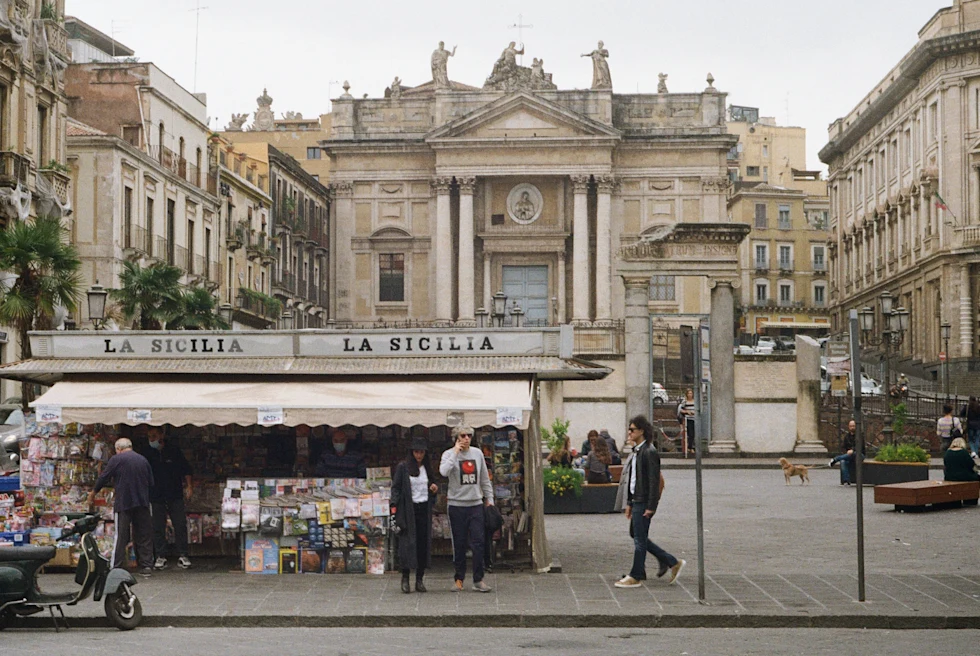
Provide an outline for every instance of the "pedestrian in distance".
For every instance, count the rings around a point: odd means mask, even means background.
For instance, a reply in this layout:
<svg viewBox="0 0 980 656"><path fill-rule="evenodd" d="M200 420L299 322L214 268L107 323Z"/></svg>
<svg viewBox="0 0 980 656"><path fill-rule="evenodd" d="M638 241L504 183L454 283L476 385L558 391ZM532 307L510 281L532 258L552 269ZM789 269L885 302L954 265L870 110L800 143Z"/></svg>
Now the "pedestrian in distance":
<svg viewBox="0 0 980 656"><path fill-rule="evenodd" d="M485 521L484 506L494 505L493 491L482 450L470 446L474 430L468 426L457 426L451 431L456 444L442 454L439 473L448 478L448 507L454 556L454 590L462 591L465 578L467 549L471 549L473 565L473 591L490 592L492 588L488 586L484 580Z"/></svg>
<svg viewBox="0 0 980 656"><path fill-rule="evenodd" d="M411 593L410 574L412 569L416 571L415 592L427 592L424 582L424 573L431 564L432 510L438 488L434 480L427 455L428 445L425 438L417 437L412 440L410 453L396 467L391 490L391 512L397 532L397 551L399 566L402 572L401 589L403 593Z"/></svg>
<svg viewBox="0 0 980 656"><path fill-rule="evenodd" d="M145 455L152 468L154 483L150 490L155 558L153 568L160 571L167 567L167 549L166 528L168 514L173 527L176 548L178 553L178 566L184 569L190 568L189 550L185 502L192 498L193 492L191 468L182 451L167 436L163 428L154 426L148 429L147 436L150 449Z"/></svg>
<svg viewBox="0 0 980 656"><path fill-rule="evenodd" d="M153 551L150 500L150 489L154 482L152 469L146 458L132 450L132 441L126 437L115 441L115 453L97 479L94 487L88 498L88 507L92 507L97 493L112 481L114 489L115 542L113 552L112 567L125 567L127 560L127 547L131 540L134 545L141 574L146 577L151 576Z"/></svg>
<svg viewBox="0 0 980 656"><path fill-rule="evenodd" d="M610 482L609 466L612 461L607 442L601 437L597 431L593 430L589 432L588 437L591 447L590 453L586 456L586 460L584 466L586 473L586 482L589 484L604 484Z"/></svg>
<svg viewBox="0 0 980 656"><path fill-rule="evenodd" d="M607 429L604 428L599 430L599 436L606 441L610 453L612 465L621 465L622 462L618 446L614 438L612 437Z"/></svg>
<svg viewBox="0 0 980 656"><path fill-rule="evenodd" d="M659 565L657 576L661 577L670 572L669 584L675 583L686 562L682 559L678 559L649 539L650 523L658 508L661 492L660 455L653 441L653 427L644 415L633 417L627 428L637 442L628 470L624 469L624 475L628 476L626 515L631 522L634 544L633 563L629 574L615 583L618 588L638 588L646 578L645 560L648 552L656 557Z"/></svg>
<svg viewBox="0 0 980 656"><path fill-rule="evenodd" d="M965 431L968 441L970 452L973 458L977 458L980 453L980 400L975 396L971 396L960 412L960 416L965 427Z"/></svg>
<svg viewBox="0 0 980 656"><path fill-rule="evenodd" d="M561 447L553 451L549 455L548 460L552 466L561 467L572 467L572 457L570 439L566 436Z"/></svg>
<svg viewBox="0 0 980 656"><path fill-rule="evenodd" d="M941 442L941 451L944 452L950 448L951 441L957 437L962 437L963 433L963 427L959 418L953 416L953 406L946 403L943 407L943 417L937 420L937 434Z"/></svg>
<svg viewBox="0 0 980 656"><path fill-rule="evenodd" d="M850 485L854 483L852 476L855 460L854 450L856 442L856 421L850 420L847 431L842 437L840 446L841 454L832 459L828 465L833 468L835 464L840 463L841 469L841 485Z"/></svg>
<svg viewBox="0 0 980 656"><path fill-rule="evenodd" d="M681 427L682 443L682 448L685 459L689 454L693 452L693 445L696 438L695 427L695 422L696 408L693 389L688 388L685 393L685 397L681 401L677 409L677 418Z"/></svg>

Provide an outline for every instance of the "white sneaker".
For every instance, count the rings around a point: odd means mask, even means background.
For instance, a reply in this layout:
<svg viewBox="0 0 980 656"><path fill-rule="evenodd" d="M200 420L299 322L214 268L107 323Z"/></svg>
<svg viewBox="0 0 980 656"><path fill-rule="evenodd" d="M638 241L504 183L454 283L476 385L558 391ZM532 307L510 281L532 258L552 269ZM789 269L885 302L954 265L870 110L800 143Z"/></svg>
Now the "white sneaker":
<svg viewBox="0 0 980 656"><path fill-rule="evenodd" d="M167 566L167 559L163 557L159 557L155 560L153 568L157 570L164 570Z"/></svg>
<svg viewBox="0 0 980 656"><path fill-rule="evenodd" d="M178 560L178 566L184 569L187 569L191 567L191 561L185 556L180 556Z"/></svg>
<svg viewBox="0 0 980 656"><path fill-rule="evenodd" d="M642 583L639 581L628 575L616 582L615 582L614 586L620 588L635 588L642 587Z"/></svg>
<svg viewBox="0 0 980 656"><path fill-rule="evenodd" d="M680 559L674 566L670 568L670 579L668 585L675 583L681 571L686 564L686 560Z"/></svg>

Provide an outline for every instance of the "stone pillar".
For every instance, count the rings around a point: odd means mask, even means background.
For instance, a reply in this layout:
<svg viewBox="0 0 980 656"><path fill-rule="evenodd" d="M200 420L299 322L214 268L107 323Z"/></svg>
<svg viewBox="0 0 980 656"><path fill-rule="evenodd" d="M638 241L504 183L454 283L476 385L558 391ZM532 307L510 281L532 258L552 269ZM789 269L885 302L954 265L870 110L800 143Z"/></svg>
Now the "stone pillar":
<svg viewBox="0 0 980 656"><path fill-rule="evenodd" d="M572 176L574 200L573 217L573 324L585 324L589 322L590 295L588 210L587 195L589 176Z"/></svg>
<svg viewBox="0 0 980 656"><path fill-rule="evenodd" d="M332 244L333 279L331 283L336 292L331 295L331 317L339 321L352 321L352 312L350 291L353 287L355 282L353 274L353 255L351 245L354 227L353 184L349 182L338 182L330 184L334 194L335 217Z"/></svg>
<svg viewBox="0 0 980 656"><path fill-rule="evenodd" d="M557 314L557 323L562 324L566 322L566 297L567 293L566 282L566 256L564 251L558 253L557 294L558 303Z"/></svg>
<svg viewBox="0 0 980 656"><path fill-rule="evenodd" d="M710 364L711 384L710 407L712 428L709 446L711 453L734 453L737 449L735 426L734 365L734 307L733 288L738 281L720 280L712 280L709 284L711 288L710 325Z"/></svg>
<svg viewBox="0 0 980 656"><path fill-rule="evenodd" d="M484 268L483 289L483 310L492 311L491 269L491 253L484 250L483 257Z"/></svg>
<svg viewBox="0 0 980 656"><path fill-rule="evenodd" d="M596 268L595 286L596 292L596 322L602 322L606 323L611 322L611 195L615 180L610 176L597 177Z"/></svg>
<svg viewBox="0 0 980 656"><path fill-rule="evenodd" d="M806 336L797 336L796 342L797 402L797 416L795 453L826 454L828 450L819 439L819 421L821 402L820 348L816 341Z"/></svg>
<svg viewBox="0 0 980 656"><path fill-rule="evenodd" d="M970 358L973 353L973 324L972 319L973 297L971 293L970 276L970 263L963 263L961 267L961 277L959 299L960 344L959 355L963 358Z"/></svg>
<svg viewBox="0 0 980 656"><path fill-rule="evenodd" d="M649 299L649 276L624 276L625 292L625 354L626 403L627 419L649 413L650 385L651 381L649 347L650 334Z"/></svg>
<svg viewBox="0 0 980 656"><path fill-rule="evenodd" d="M474 287L474 240L473 194L475 185L475 177L456 178L459 186L459 249L458 272L458 315L457 322L463 326L475 326Z"/></svg>
<svg viewBox="0 0 980 656"><path fill-rule="evenodd" d="M437 194L435 231L435 255L434 259L435 283L435 322L448 325L452 322L452 296L451 275L444 275L440 273L440 267L450 265L452 254L452 245L450 219L451 214L450 197L451 177L438 177L431 182Z"/></svg>

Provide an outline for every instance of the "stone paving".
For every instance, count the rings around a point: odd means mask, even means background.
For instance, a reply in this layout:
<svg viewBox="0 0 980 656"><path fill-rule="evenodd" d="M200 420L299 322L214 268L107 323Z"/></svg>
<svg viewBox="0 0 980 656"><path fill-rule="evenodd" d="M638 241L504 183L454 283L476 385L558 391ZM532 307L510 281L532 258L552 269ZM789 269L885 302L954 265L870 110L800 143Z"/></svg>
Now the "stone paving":
<svg viewBox="0 0 980 656"><path fill-rule="evenodd" d="M547 574L499 569L486 578L495 589L489 594L450 591L451 566L443 559L427 577L428 594L401 594L398 575L247 575L201 561L194 571L167 570L136 586L149 626L472 626L605 627L632 625L675 627L769 627L980 628L980 576L976 535L980 511L977 507L906 515L872 503L873 489L866 490L865 525L867 602L857 602L854 489L837 485L837 471L815 470L812 486L784 485L781 472L774 467L767 470L721 469L704 472L706 604L698 601L693 470L668 470L664 502L653 524L652 539L689 562L676 586L654 578L641 589L621 590L612 585L629 568L631 544L623 517L619 514L547 516L548 541L563 572ZM87 602L66 612L72 625L103 625L102 605ZM71 587L69 575L45 575L42 585L54 589ZM44 626L45 618L34 617L30 624Z"/></svg>

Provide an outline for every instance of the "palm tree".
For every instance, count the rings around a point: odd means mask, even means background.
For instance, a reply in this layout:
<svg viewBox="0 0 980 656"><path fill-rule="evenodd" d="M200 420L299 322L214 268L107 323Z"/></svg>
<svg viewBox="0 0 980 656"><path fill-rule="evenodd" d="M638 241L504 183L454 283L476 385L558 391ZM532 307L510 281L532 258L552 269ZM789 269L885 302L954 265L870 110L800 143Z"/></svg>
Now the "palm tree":
<svg viewBox="0 0 980 656"><path fill-rule="evenodd" d="M164 324L180 316L182 291L180 281L183 273L180 268L159 261L144 268L136 262L125 261L120 276L121 287L110 291L110 297L117 302L126 320L131 321L133 329L148 330L161 330Z"/></svg>
<svg viewBox="0 0 980 656"><path fill-rule="evenodd" d="M13 326L18 334L21 358L26 360L33 357L27 332L38 329L50 329L55 307L62 306L70 313L76 309L82 294L82 281L79 272L81 263L75 248L64 240L64 230L57 218L39 217L32 221L15 222L5 230L0 230L0 270L12 273L14 277L9 289L0 289L0 323ZM30 387L25 381L22 385L22 397L25 408L30 400Z"/></svg>
<svg viewBox="0 0 980 656"><path fill-rule="evenodd" d="M213 295L204 288L195 286L186 289L181 298L181 310L179 315L167 323L167 327L177 329L200 330L229 329L229 325L216 311L217 302Z"/></svg>

